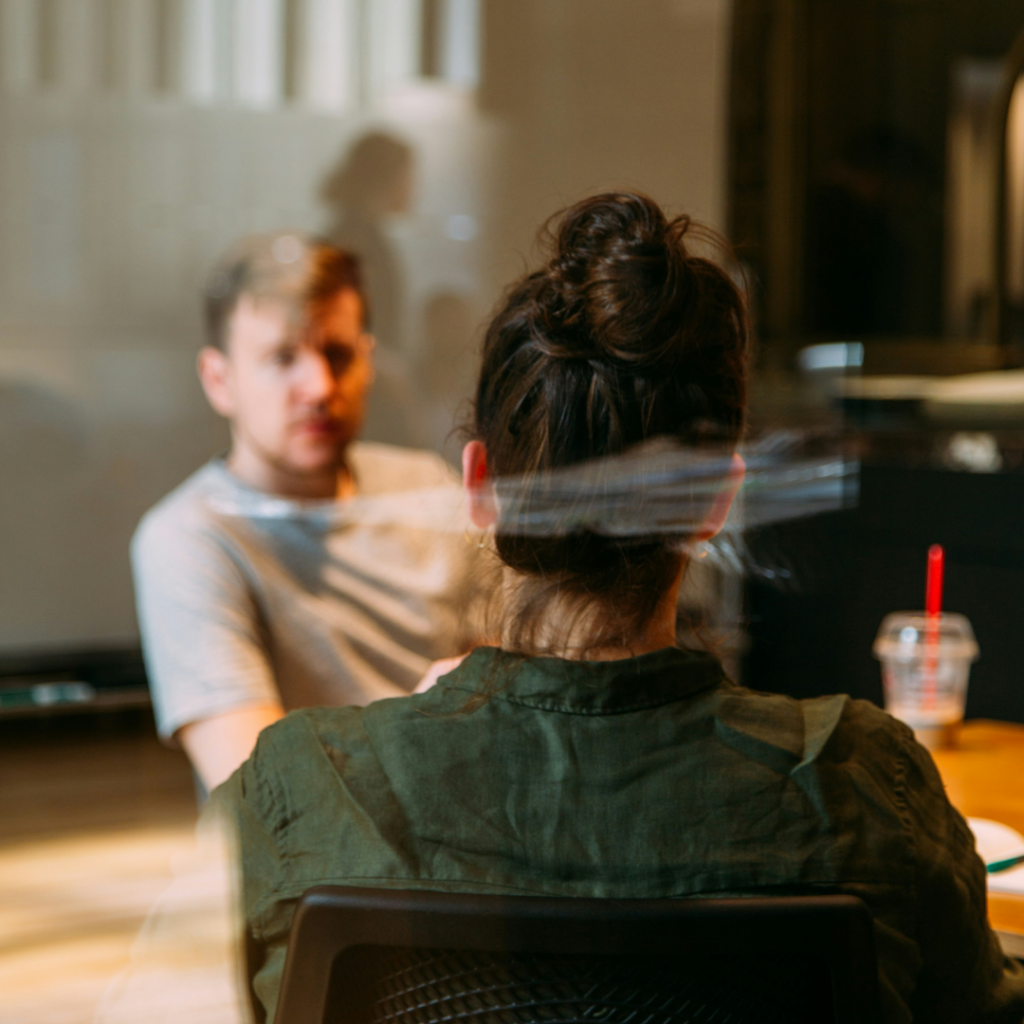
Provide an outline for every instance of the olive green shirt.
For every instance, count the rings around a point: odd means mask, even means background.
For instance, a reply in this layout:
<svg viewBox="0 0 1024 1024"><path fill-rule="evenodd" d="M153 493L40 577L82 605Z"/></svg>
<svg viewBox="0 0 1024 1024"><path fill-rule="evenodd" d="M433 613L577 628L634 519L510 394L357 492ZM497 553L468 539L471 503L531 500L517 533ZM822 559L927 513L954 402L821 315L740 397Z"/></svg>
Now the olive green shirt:
<svg viewBox="0 0 1024 1024"><path fill-rule="evenodd" d="M253 755L215 795L213 803L233 820L240 842L245 914L256 954L254 986L272 1021L291 919L302 892L320 883L487 893L644 898L701 894L844 891L864 898L874 915L886 1022L1020 1022L1024 1017L1024 970L1004 957L986 922L985 872L966 824L948 802L932 760L906 727L868 703L838 696L803 701L753 692L726 681L717 662L707 655L667 649L616 663L523 658L482 647L425 695L379 701L370 706L297 710L263 732Z"/></svg>

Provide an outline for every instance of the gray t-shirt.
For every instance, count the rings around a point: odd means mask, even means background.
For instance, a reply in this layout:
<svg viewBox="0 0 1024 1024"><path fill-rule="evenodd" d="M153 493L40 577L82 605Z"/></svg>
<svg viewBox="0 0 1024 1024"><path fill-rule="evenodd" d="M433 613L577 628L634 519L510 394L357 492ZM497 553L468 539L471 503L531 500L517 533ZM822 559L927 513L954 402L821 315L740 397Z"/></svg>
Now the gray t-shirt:
<svg viewBox="0 0 1024 1024"><path fill-rule="evenodd" d="M220 458L209 462L145 515L133 539L131 553L141 634L158 726L165 738L186 724L241 707L280 700L286 710L303 706L361 704L410 692L433 660L462 652L480 636L482 593L488 577L482 550L466 539L456 479L447 464L431 453L360 442L348 450L359 493L347 501L294 501L258 492L234 478Z"/></svg>

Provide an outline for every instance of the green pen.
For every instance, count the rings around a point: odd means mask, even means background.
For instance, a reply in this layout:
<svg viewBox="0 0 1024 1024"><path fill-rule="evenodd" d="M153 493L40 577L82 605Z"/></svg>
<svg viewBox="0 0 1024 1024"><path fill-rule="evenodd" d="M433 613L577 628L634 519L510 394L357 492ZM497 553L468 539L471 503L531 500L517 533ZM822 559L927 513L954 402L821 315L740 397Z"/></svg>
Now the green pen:
<svg viewBox="0 0 1024 1024"><path fill-rule="evenodd" d="M1024 853L1010 858L994 862L985 866L988 873L997 873L1008 869L1020 863L1024 862Z"/></svg>

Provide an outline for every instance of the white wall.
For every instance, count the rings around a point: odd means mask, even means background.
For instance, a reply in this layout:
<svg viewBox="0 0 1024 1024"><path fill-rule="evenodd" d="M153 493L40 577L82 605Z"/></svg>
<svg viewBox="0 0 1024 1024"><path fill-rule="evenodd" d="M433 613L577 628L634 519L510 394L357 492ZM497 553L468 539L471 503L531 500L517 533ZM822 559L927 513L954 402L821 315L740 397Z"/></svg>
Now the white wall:
<svg viewBox="0 0 1024 1024"><path fill-rule="evenodd" d="M362 132L380 126L407 139L418 151L414 210L387 227L406 274L406 363L415 366L425 342L423 309L442 292L478 321L522 262L539 222L561 204L600 186L631 184L719 226L723 225L728 0L446 0L440 9L438 79L419 77L423 4L416 0L0 0L0 418L0 653L44 647L133 643L136 635L127 557L128 538L141 513L225 443L225 429L206 408L192 369L200 334L198 288L214 257L242 233L284 226L322 229L329 219L318 193L321 180ZM415 440L438 446L448 434L456 392L414 411ZM463 387L472 368L467 355L457 375Z"/></svg>
<svg viewBox="0 0 1024 1024"><path fill-rule="evenodd" d="M371 25L371 0L309 0L290 7L297 23L286 27L283 0L60 0L48 12L34 0L1 0L0 22L0 233L0 652L60 644L103 645L134 642L135 626L127 557L127 541L141 513L227 442L224 427L207 408L193 371L201 340L199 287L215 256L242 234L285 226L322 230L330 218L319 197L320 182L362 132L381 127L410 141L418 152L415 208L388 228L407 272L407 303L412 323L424 297L444 288L479 293L479 238L452 239L447 228L453 216L479 221L479 169L487 134L474 110L472 84L420 79L410 53L419 10L408 0ZM48 78L40 75L43 44L55 48ZM400 39L404 63L387 55ZM295 61L290 92L285 60Z"/></svg>
<svg viewBox="0 0 1024 1024"><path fill-rule="evenodd" d="M486 36L483 102L507 129L494 184L500 196L497 211L502 242L495 250L497 280L514 271L517 253L529 253L538 223L559 207L597 190L622 187L644 190L673 212L684 212L722 231L726 222L726 144L731 0L519 0L511 5L492 0L485 10L491 27Z"/></svg>

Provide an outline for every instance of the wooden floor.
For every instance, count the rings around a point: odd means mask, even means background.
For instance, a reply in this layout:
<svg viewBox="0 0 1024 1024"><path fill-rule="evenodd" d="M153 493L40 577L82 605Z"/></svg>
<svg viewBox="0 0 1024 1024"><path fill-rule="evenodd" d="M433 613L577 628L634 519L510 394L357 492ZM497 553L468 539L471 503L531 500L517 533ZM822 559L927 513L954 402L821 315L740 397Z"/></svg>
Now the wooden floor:
<svg viewBox="0 0 1024 1024"><path fill-rule="evenodd" d="M112 979L127 967L133 942L148 912L171 880L174 865L193 850L196 805L191 773L183 756L160 745L147 718L135 713L128 716L46 723L37 721L5 722L0 727L0 1019L5 1024L92 1024L97 1006Z"/></svg>

